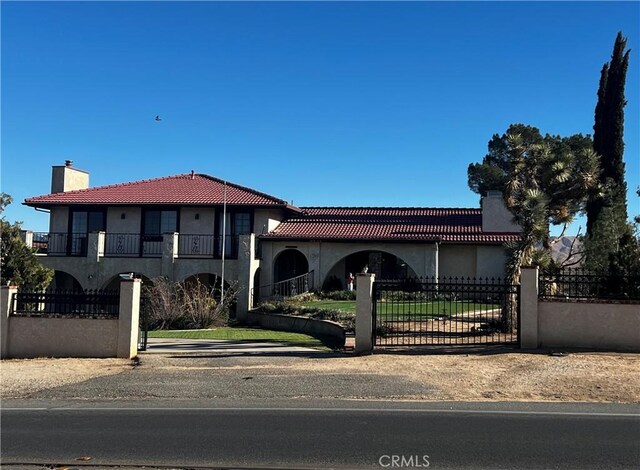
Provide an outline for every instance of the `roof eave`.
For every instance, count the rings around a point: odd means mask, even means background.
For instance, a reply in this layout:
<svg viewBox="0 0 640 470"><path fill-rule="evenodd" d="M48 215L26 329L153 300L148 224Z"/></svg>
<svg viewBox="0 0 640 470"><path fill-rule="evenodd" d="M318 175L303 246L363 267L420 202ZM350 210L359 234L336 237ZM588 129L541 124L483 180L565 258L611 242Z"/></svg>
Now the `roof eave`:
<svg viewBox="0 0 640 470"><path fill-rule="evenodd" d="M267 235L259 235L258 238L262 240L273 241L313 241L336 242L347 242L351 243L358 242L374 242L397 243L435 243L440 242L440 238L436 237L413 239L385 238L376 238L368 237L364 238L350 237L303 236L285 236Z"/></svg>

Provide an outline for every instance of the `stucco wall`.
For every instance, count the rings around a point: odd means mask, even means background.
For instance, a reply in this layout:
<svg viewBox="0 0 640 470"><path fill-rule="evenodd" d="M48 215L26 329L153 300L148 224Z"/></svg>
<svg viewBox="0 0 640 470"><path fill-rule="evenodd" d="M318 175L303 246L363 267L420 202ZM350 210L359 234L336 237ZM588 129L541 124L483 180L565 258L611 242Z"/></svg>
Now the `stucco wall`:
<svg viewBox="0 0 640 470"><path fill-rule="evenodd" d="M141 273L147 277L151 278L163 275L162 258L100 258L100 262L96 262L87 257L39 257L42 264L52 269L65 272L71 275L78 280L83 289L103 289L117 274L128 272Z"/></svg>
<svg viewBox="0 0 640 470"><path fill-rule="evenodd" d="M52 233L68 233L68 223L69 211L67 207L57 208L53 207L50 211L50 218L49 231Z"/></svg>
<svg viewBox="0 0 640 470"><path fill-rule="evenodd" d="M476 277L477 251L477 246L457 245L440 245L439 250L439 277Z"/></svg>
<svg viewBox="0 0 640 470"><path fill-rule="evenodd" d="M109 207L107 210L107 214L106 233L130 233L139 234L141 230L141 219L142 209L139 207ZM122 214L126 217L122 220Z"/></svg>
<svg viewBox="0 0 640 470"><path fill-rule="evenodd" d="M248 320L250 324L260 325L261 327L275 330L302 333L317 337L325 338L331 341L333 346L341 348L345 345L345 331L343 327L337 323L324 320L316 320L298 316L249 312L248 316Z"/></svg>
<svg viewBox="0 0 640 470"><path fill-rule="evenodd" d="M272 231L280 224L284 217L284 212L279 209L256 209L254 216L254 232L258 235Z"/></svg>
<svg viewBox="0 0 640 470"><path fill-rule="evenodd" d="M180 211L180 234L203 234L212 235L214 234L215 214L215 208L197 207L183 207ZM196 219L196 214L198 215L198 219Z"/></svg>
<svg viewBox="0 0 640 470"><path fill-rule="evenodd" d="M214 274L220 276L222 272L222 261L218 259L181 259L179 258L174 261L173 270L173 280L182 280L195 274L206 273ZM225 279L230 280L236 280L238 275L238 260L225 259Z"/></svg>
<svg viewBox="0 0 640 470"><path fill-rule="evenodd" d="M477 246L476 277L487 278L493 277L496 278L505 278L505 264L507 260L507 249L500 245L498 246Z"/></svg>
<svg viewBox="0 0 640 470"><path fill-rule="evenodd" d="M442 244L439 248L439 277L448 277L504 278L505 273L506 251L504 247L500 245L452 245Z"/></svg>
<svg viewBox="0 0 640 470"><path fill-rule="evenodd" d="M328 275L336 269L336 264L343 262L343 259L352 254L363 251L380 251L389 253L401 259L419 276L432 276L437 275L437 256L436 245L432 243L358 243L336 242L306 241L267 241L263 241L262 274L261 284L266 285L272 283L274 262L282 251L289 249L296 249L304 254L309 264L309 270L314 270L316 274L316 285L320 287Z"/></svg>
<svg viewBox="0 0 640 470"><path fill-rule="evenodd" d="M129 272L140 273L149 278L164 276L177 281L182 280L194 274L205 273L220 275L222 271L220 259L176 258L168 262L159 257L99 257L99 263L89 257L50 257L44 256L39 258L43 265L55 270L65 272L77 279L83 289L104 289L108 283L121 273ZM237 280L239 273L238 266L239 260L231 259L225 259L225 277L230 280ZM261 263L257 260L252 260L251 267L252 276ZM241 280L243 284L247 284L247 280Z"/></svg>
<svg viewBox="0 0 640 470"><path fill-rule="evenodd" d="M9 344L9 357L113 357L117 355L118 319L45 318L31 317L17 317L13 316L8 318L10 331Z"/></svg>
<svg viewBox="0 0 640 470"><path fill-rule="evenodd" d="M640 305L634 304L593 303L575 302L545 302L538 303L538 342L540 347L553 348L585 348L599 350L640 351Z"/></svg>

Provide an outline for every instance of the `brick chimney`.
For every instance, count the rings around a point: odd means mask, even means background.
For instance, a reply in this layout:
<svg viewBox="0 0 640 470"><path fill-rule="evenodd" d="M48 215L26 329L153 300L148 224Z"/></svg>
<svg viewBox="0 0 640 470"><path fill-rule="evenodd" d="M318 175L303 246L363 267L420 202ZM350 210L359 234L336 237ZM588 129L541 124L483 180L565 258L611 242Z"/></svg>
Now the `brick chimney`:
<svg viewBox="0 0 640 470"><path fill-rule="evenodd" d="M87 189L89 186L89 173L85 171L74 168L71 160L66 160L64 166L52 166L52 172L51 193L57 193L81 189Z"/></svg>

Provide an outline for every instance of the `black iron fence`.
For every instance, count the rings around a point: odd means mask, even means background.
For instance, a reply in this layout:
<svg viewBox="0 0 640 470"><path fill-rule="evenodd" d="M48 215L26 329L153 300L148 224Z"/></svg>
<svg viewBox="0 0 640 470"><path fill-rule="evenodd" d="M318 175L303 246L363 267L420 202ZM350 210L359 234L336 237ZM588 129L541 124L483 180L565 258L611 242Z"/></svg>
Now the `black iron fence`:
<svg viewBox="0 0 640 470"><path fill-rule="evenodd" d="M218 236L206 234L184 234L180 233L178 236L178 256L185 258L214 258L218 259L222 258L222 252L223 251L222 242L223 236ZM225 258L230 259L236 259L238 255L239 239L239 235L226 235L224 246Z"/></svg>
<svg viewBox="0 0 640 470"><path fill-rule="evenodd" d="M607 273L597 273L581 269L566 269L558 273L551 273L539 272L539 297L543 300L564 300L569 301L592 300L627 302L640 302L640 275L618 275Z"/></svg>
<svg viewBox="0 0 640 470"><path fill-rule="evenodd" d="M21 315L64 316L100 316L117 318L119 314L119 293L115 291L93 290L78 291L64 290L49 290L42 292L28 292L22 291L13 295L11 314L17 316Z"/></svg>
<svg viewBox="0 0 640 470"><path fill-rule="evenodd" d="M34 232L32 244L38 254L46 254L50 256L86 256L87 252L88 239L86 233L42 232Z"/></svg>
<svg viewBox="0 0 640 470"><path fill-rule="evenodd" d="M140 256L141 248L141 235L134 233L106 233L105 236L104 255L108 257L135 257Z"/></svg>
<svg viewBox="0 0 640 470"><path fill-rule="evenodd" d="M161 257L163 250L163 241L164 239L162 235L144 235L137 233L105 233L104 256L109 257Z"/></svg>
<svg viewBox="0 0 640 470"><path fill-rule="evenodd" d="M518 344L519 307L520 286L511 284L501 279L451 278L410 278L401 280L375 281L373 292L373 333L375 345L456 345L479 344Z"/></svg>
<svg viewBox="0 0 640 470"><path fill-rule="evenodd" d="M161 257L163 252L163 235L145 235L137 233L105 233L104 246L100 253L106 257ZM33 246L38 254L45 254L51 256L87 256L88 234L33 232ZM203 234L178 234L178 256L185 258L210 258L221 259L223 250L222 236ZM224 242L225 259L237 259L239 247L239 235L226 235Z"/></svg>

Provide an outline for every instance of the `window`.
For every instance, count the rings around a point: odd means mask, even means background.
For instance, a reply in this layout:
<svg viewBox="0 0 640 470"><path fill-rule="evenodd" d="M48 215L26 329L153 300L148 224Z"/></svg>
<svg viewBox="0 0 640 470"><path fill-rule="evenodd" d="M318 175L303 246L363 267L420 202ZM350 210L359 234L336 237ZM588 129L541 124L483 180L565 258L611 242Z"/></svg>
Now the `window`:
<svg viewBox="0 0 640 470"><path fill-rule="evenodd" d="M173 210L150 210L145 211L143 225L143 234L147 236L160 236L164 233L172 233L177 231L177 211Z"/></svg>
<svg viewBox="0 0 640 470"><path fill-rule="evenodd" d="M250 221L251 221L249 213L235 213L234 233L235 235L250 234Z"/></svg>
<svg viewBox="0 0 640 470"><path fill-rule="evenodd" d="M100 211L72 210L71 211L71 232L67 238L67 254L77 256L85 256L87 251L87 243L88 233L96 232L105 230L105 211Z"/></svg>
<svg viewBox="0 0 640 470"><path fill-rule="evenodd" d="M77 234L85 234L93 232L104 231L105 229L104 211L72 211L72 233Z"/></svg>
<svg viewBox="0 0 640 470"><path fill-rule="evenodd" d="M227 212L224 222L224 232L226 235L224 243L225 247L225 257L237 257L238 241L238 236L251 233L251 212ZM223 214L219 212L218 219L218 228L221 236L223 232ZM219 237L217 250L221 255L222 251L222 237Z"/></svg>

